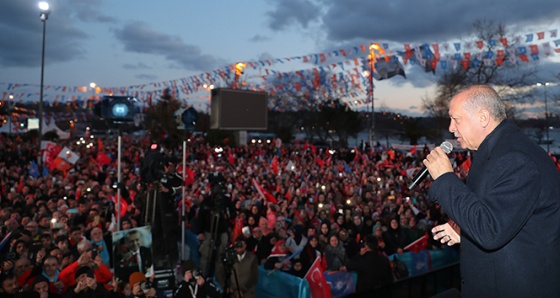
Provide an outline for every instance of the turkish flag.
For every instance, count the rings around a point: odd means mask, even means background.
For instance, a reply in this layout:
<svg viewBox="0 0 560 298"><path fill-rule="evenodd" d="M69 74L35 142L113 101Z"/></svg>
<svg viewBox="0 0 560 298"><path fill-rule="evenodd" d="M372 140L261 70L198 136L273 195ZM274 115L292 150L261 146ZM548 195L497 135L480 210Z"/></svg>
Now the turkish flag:
<svg viewBox="0 0 560 298"><path fill-rule="evenodd" d="M428 248L428 241L429 237L427 232L426 234L408 245L404 249L412 252L417 253Z"/></svg>
<svg viewBox="0 0 560 298"><path fill-rule="evenodd" d="M276 198L265 189L262 186L255 178L252 179L253 183L253 184L260 196L264 198L267 201L276 204L277 202Z"/></svg>
<svg viewBox="0 0 560 298"><path fill-rule="evenodd" d="M323 270L321 267L321 258L317 257L310 268L306 274L304 278L308 281L310 288L312 298L321 298L325 297L328 298L332 298L330 288L326 281Z"/></svg>
<svg viewBox="0 0 560 298"><path fill-rule="evenodd" d="M49 171L55 170L56 166L54 163L54 161L62 150L62 146L59 145L55 143L48 141L42 141L41 144L41 150L43 150L43 162L45 166L47 166Z"/></svg>

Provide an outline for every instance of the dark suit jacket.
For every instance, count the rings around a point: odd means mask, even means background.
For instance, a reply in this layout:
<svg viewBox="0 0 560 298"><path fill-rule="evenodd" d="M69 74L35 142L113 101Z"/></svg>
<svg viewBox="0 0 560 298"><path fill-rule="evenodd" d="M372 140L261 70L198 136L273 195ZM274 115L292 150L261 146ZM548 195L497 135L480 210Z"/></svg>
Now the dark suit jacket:
<svg viewBox="0 0 560 298"><path fill-rule="evenodd" d="M353 271L357 272L356 293L359 294L370 294L370 297L374 297L376 292L382 287L386 287L393 282L393 278L390 261L387 257L380 255L376 252L371 251L366 253L363 255L357 255L346 264L347 271Z"/></svg>
<svg viewBox="0 0 560 298"><path fill-rule="evenodd" d="M115 253L114 259L115 261L114 265L115 275L120 279L125 281L129 281L129 276L134 272L142 272L146 274L148 269L153 265L152 258L151 250L146 247L141 247L139 248L142 266L142 270L141 271L137 263L131 262L125 258L122 258L127 254Z"/></svg>
<svg viewBox="0 0 560 298"><path fill-rule="evenodd" d="M256 292L255 288L258 278L258 261L256 256L252 252L247 251L242 261L240 263L237 258L233 266L236 274L238 283L244 298L249 298L256 297ZM230 281L232 288L237 292L236 280L233 271Z"/></svg>
<svg viewBox="0 0 560 298"><path fill-rule="evenodd" d="M558 280L560 273L560 176L551 159L544 150L524 135L515 125L508 121L504 121L485 139L475 153L466 184L459 180L454 173L446 173L434 181L429 191L429 196L438 200L441 206L461 228L461 272L463 280L461 297L560 297L560 284Z"/></svg>

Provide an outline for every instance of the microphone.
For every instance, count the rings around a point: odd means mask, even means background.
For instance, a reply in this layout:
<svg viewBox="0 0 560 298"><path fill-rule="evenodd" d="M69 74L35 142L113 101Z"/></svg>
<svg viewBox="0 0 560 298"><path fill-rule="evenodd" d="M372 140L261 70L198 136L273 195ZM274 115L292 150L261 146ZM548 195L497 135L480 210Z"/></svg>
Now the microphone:
<svg viewBox="0 0 560 298"><path fill-rule="evenodd" d="M429 172L426 166L424 164L424 166L420 171L420 172L416 174L412 180L412 182L408 185L408 189L412 189L420 183L425 179ZM449 142L448 141L444 141L440 146L445 153L448 154L453 150L453 145Z"/></svg>

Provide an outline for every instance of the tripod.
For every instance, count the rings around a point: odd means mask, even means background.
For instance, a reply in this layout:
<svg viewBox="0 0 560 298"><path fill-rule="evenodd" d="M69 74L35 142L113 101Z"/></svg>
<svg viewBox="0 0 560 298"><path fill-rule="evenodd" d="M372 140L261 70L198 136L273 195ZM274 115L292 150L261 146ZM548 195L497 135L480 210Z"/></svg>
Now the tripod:
<svg viewBox="0 0 560 298"><path fill-rule="evenodd" d="M210 230L204 231L204 240L199 250L201 254L201 267L203 270L206 277L214 277L223 289L225 283L225 274L223 265L219 258L225 253L225 249L228 242L228 237L227 232L223 230L224 221L222 212L213 207L207 211L209 212L207 222L209 225Z"/></svg>
<svg viewBox="0 0 560 298"><path fill-rule="evenodd" d="M206 272L207 276L213 276L215 273L215 266L214 265L216 261L216 252L218 248L219 242L218 228L220 220L220 211L212 210L211 214L212 216L210 234L210 252L206 266Z"/></svg>
<svg viewBox="0 0 560 298"><path fill-rule="evenodd" d="M173 211L169 205L165 193L160 193L159 188L161 182L155 182L148 188L146 203L147 208L144 219L146 224L150 224L152 228L152 237L154 241L153 253L157 258L158 262L154 264L161 268L174 268L178 258L178 252L176 235L178 226L177 222L178 218L173 215Z"/></svg>
<svg viewBox="0 0 560 298"><path fill-rule="evenodd" d="M237 291L238 297L242 298L241 288L240 290L238 279L237 272L233 264L234 260L230 260L226 257L223 261L225 264L225 270L226 274L225 285L226 291L224 291L224 298L228 297L227 293L227 289L229 289L231 285L231 276L233 272L233 274Z"/></svg>
<svg viewBox="0 0 560 298"><path fill-rule="evenodd" d="M158 195L157 182L153 182L155 183L149 185L147 191L146 205L146 209L144 221L144 224L148 224L148 223L153 226L154 220L155 222L156 203ZM150 209L148 208L151 204L152 206L151 211L151 216L149 216L150 214L149 213Z"/></svg>

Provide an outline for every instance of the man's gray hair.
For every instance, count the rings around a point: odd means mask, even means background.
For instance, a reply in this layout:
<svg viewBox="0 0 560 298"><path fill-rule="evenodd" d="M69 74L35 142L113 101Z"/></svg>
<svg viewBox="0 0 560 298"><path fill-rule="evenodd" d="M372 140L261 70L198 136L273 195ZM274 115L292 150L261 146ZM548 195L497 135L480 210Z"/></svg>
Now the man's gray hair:
<svg viewBox="0 0 560 298"><path fill-rule="evenodd" d="M77 244L77 248L78 252L82 253L86 250L91 247L92 244L91 243L89 240L86 240L84 239Z"/></svg>
<svg viewBox="0 0 560 298"><path fill-rule="evenodd" d="M507 116L506 113L506 107L503 101L498 94L492 87L485 85L472 85L462 90L461 93L466 92L468 97L463 106L468 113L471 114L476 113L480 108L484 108L488 110L492 118L499 122L505 120Z"/></svg>

